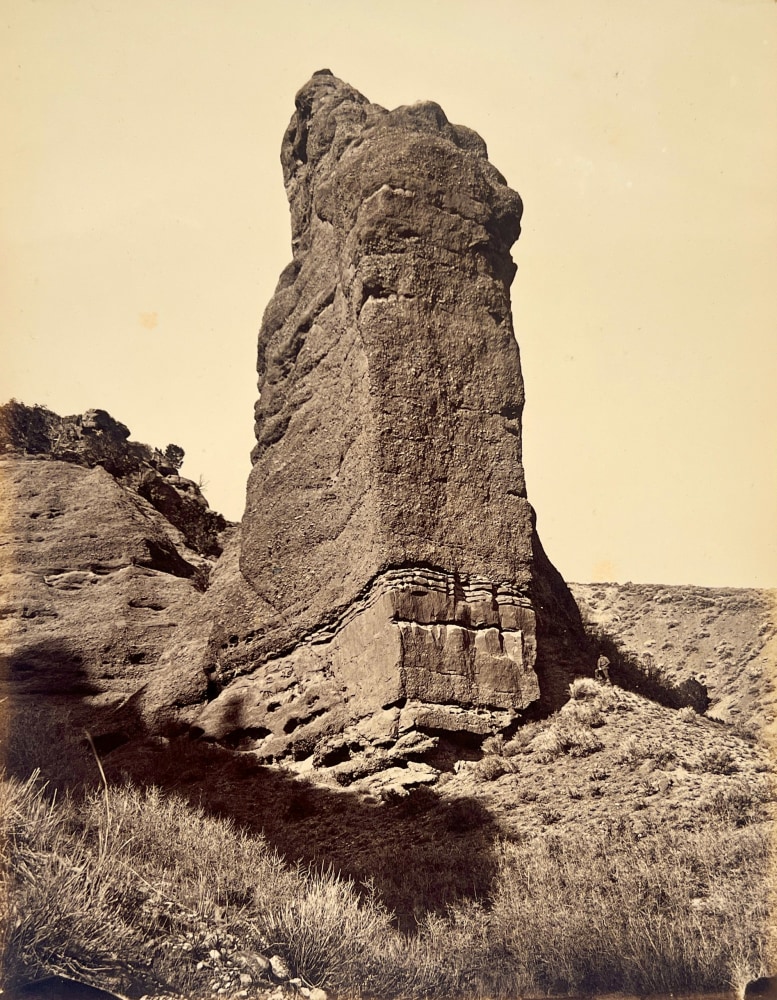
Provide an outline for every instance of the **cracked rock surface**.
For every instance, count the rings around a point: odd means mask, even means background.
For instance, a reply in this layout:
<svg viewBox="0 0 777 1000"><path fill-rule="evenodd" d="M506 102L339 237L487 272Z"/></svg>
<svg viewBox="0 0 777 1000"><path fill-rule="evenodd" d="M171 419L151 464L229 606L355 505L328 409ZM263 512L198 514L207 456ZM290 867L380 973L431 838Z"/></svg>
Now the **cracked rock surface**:
<svg viewBox="0 0 777 1000"><path fill-rule="evenodd" d="M397 719L371 746L399 739L408 728L484 735L504 729L532 704L562 701L572 672L591 672L576 605L539 544L520 459L524 385L510 307L510 288L516 269L509 252L520 231L521 200L487 159L485 143L472 130L449 123L439 105L429 102L387 111L323 70L301 88L280 155L291 214L293 258L267 308L259 337L256 439L241 536L226 548L205 600L208 624L195 643L196 623L165 654L171 662L191 664L157 698L159 705L176 703L195 732L268 757L308 758L322 740L394 709Z"/></svg>

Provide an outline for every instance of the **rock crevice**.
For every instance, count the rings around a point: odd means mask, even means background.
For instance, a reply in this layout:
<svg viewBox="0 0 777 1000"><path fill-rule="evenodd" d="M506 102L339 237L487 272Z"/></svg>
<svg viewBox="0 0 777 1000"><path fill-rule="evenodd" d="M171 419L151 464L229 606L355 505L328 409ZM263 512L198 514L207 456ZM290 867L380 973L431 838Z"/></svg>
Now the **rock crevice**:
<svg viewBox="0 0 777 1000"><path fill-rule="evenodd" d="M299 754L392 704L411 703L418 726L483 733L502 729L539 700L548 706L563 699L571 672L589 670L585 638L574 601L539 545L525 484L520 447L524 390L508 292L516 271L509 249L520 234L521 200L488 161L485 143L473 131L450 123L439 106L430 101L390 111L371 103L349 85L322 70L300 90L280 155L291 214L293 263L284 270L265 315L259 339L256 441L240 540L226 553L205 601L213 613L209 635L196 657L200 678L208 677L210 701L199 710L194 678L184 684L189 724L212 739L227 739L230 732L262 732L262 752Z"/></svg>

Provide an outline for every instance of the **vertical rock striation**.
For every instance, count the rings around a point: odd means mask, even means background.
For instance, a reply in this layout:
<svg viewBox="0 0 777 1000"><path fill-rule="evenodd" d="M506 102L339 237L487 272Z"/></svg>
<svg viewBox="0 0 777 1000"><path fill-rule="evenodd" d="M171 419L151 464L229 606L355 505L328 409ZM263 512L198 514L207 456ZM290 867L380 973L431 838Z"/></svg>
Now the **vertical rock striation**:
<svg viewBox="0 0 777 1000"><path fill-rule="evenodd" d="M473 131L449 123L439 105L427 102L387 111L323 70L301 89L281 152L291 212L293 256L266 311L259 340L256 440L239 552L229 553L208 597L220 609L203 666L210 678L212 700L198 718L199 729L216 738L252 733L275 750L307 731L300 754L333 729L384 713L387 740L411 729L488 732L503 728L535 702L557 703L572 671L585 669L585 642L576 605L540 547L525 486L521 452L523 383L508 294L516 270L509 252L520 231L522 201L488 160L484 142Z"/></svg>

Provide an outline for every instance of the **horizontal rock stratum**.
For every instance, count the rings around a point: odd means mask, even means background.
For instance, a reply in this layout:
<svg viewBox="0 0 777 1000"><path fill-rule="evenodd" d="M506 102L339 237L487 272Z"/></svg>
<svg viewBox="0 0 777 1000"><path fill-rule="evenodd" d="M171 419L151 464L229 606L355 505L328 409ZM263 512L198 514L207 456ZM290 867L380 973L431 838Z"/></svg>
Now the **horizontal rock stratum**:
<svg viewBox="0 0 777 1000"><path fill-rule="evenodd" d="M427 102L387 111L323 70L300 90L280 154L291 211L293 256L265 313L259 339L256 440L241 539L225 552L205 600L214 622L205 651L189 636L170 651L170 663L197 662L198 675L181 674L166 699L190 705L189 721L206 735L282 753L306 754L324 737L384 712L381 737L391 741L410 728L483 734L503 728L535 702L559 702L573 671L591 672L576 604L540 547L520 456L524 388L508 293L516 270L509 251L520 232L522 201L488 160L484 142L470 129L450 124L439 105ZM210 701L203 711L196 710L207 674Z"/></svg>

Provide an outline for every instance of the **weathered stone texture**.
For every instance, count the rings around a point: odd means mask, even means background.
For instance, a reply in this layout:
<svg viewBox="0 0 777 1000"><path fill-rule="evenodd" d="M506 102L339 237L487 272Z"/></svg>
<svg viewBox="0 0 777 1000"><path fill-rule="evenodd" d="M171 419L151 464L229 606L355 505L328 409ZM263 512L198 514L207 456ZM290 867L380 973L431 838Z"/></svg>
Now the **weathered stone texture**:
<svg viewBox="0 0 777 1000"><path fill-rule="evenodd" d="M291 209L293 262L286 268L265 314L259 341L256 441L237 565L234 551L206 597L216 623L197 665L209 678L211 701L195 721L204 734L219 739L254 733L256 746L276 754L297 740L302 751L344 724L398 706L412 707L413 724L435 730L462 728L483 734L503 727L537 700L559 701L572 669L587 669L584 636L573 600L540 548L526 491L521 456L522 377L508 294L515 270L509 249L520 233L521 200L487 159L485 144L471 130L450 124L439 106L428 102L387 112L323 70L300 91L282 149L283 172Z"/></svg>
<svg viewBox="0 0 777 1000"><path fill-rule="evenodd" d="M249 484L240 569L248 580L284 617L307 629L354 600L369 582L389 566L424 565L521 585L529 581L531 512L526 500L520 451L520 419L524 393L510 316L509 284L515 270L508 249L518 234L522 202L485 158L485 145L470 132L448 124L439 106L428 104L386 112L331 76L317 75L297 96L297 112L285 136L282 158L291 207L295 264L285 273L260 333L260 389L254 469Z"/></svg>
<svg viewBox="0 0 777 1000"><path fill-rule="evenodd" d="M205 560L186 546L183 536L141 497L121 486L106 470L52 460L7 455L0 460L0 509L3 513L0 554L0 679L10 684L7 694L14 698L30 692L39 695L92 694L112 690L122 697L132 693L151 676L174 628L187 608L201 597L194 584L205 568Z"/></svg>
<svg viewBox="0 0 777 1000"><path fill-rule="evenodd" d="M0 455L36 455L89 468L102 468L120 484L143 497L183 534L187 545L202 555L217 556L221 551L221 535L228 525L221 515L211 510L195 483L176 474L184 453L177 445L170 445L165 452L129 439L129 429L102 409L91 409L83 414L62 417L43 406L30 406L13 400L0 406ZM167 454L174 455L175 464L171 464Z"/></svg>
<svg viewBox="0 0 777 1000"><path fill-rule="evenodd" d="M43 407L11 402L0 407L0 699L15 719L26 705L36 705L44 715L53 713L52 705L78 707L99 739L106 706L133 701L119 724L140 729L140 690L166 666L162 656L177 625L198 606L213 562L205 556L220 551L227 523L209 507L195 484L179 476L162 451L129 440L129 430L102 409L64 418ZM174 459L182 457L181 449L167 449Z"/></svg>

